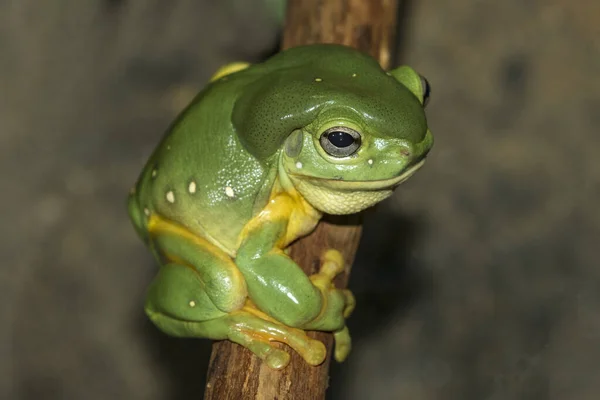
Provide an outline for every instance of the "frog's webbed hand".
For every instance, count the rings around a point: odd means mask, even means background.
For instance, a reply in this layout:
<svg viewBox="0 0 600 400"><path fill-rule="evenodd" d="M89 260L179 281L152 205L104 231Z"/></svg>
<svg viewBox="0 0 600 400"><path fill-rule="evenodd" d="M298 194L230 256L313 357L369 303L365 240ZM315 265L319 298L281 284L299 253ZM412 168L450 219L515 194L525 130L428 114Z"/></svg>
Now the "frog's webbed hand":
<svg viewBox="0 0 600 400"><path fill-rule="evenodd" d="M328 255L321 271L312 277L308 277L293 260L284 253L283 247L296 237L289 237L296 227L290 227L290 214L298 209L295 200L285 193L274 198L264 210L248 224L243 233L236 258L236 262L247 283L249 297L258 308L276 320L288 326L297 328L337 332L336 337L338 344L336 351L336 359L343 359L349 350L349 336L345 327L345 317L352 311L354 300L349 291L335 289L331 281L343 268L343 263L329 260Z"/></svg>
<svg viewBox="0 0 600 400"><path fill-rule="evenodd" d="M329 249L322 255L321 266L319 272L309 277L313 284L321 291L324 296L330 291L334 291L336 296L342 301L344 305L343 314L344 318L348 318L354 310L355 304L355 300L353 295L350 290L344 289L336 289L336 288L333 282L336 276L343 272L345 264L341 253L334 249ZM318 318L310 323L310 328L315 329L319 328L312 326L319 323Z"/></svg>
<svg viewBox="0 0 600 400"><path fill-rule="evenodd" d="M335 288L333 281L336 276L344 271L345 265L342 254L338 251L333 249L329 249L322 255L321 266L319 272L310 276L310 278L314 285L321 290L323 297L344 304L343 313L344 318L349 318L355 307L355 299L351 291L346 289L339 290ZM351 339L348 329L345 325L341 330L334 331L335 347L334 357L339 362L345 360L351 349ZM325 315L321 315L305 326L306 329L320 329L320 325L328 321L323 321L320 317L326 318Z"/></svg>

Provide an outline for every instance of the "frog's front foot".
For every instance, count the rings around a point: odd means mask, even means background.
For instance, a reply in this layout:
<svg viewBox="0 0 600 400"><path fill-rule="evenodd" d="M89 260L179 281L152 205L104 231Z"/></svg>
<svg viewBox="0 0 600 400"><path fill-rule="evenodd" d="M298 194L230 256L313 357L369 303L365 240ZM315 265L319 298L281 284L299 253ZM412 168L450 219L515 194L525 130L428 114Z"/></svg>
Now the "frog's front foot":
<svg viewBox="0 0 600 400"><path fill-rule="evenodd" d="M347 289L336 289L333 281L335 277L344 271L345 264L341 253L334 249L328 249L323 253L321 266L319 272L310 276L312 283L325 295L331 292L338 294L341 297L344 304L343 311L343 317L348 318L354 310L356 302L354 297L351 291Z"/></svg>
<svg viewBox="0 0 600 400"><path fill-rule="evenodd" d="M351 348L351 338L347 326L344 326L341 330L333 333L334 338L335 342L335 346L334 357L337 362L342 362L346 359L350 352Z"/></svg>
<svg viewBox="0 0 600 400"><path fill-rule="evenodd" d="M310 338L303 330L289 327L279 323L260 311L250 302L240 310L233 312L228 316L230 323L228 339L249 349L260 358L271 368L278 370L288 365L290 358L289 352L277 347L273 342L285 343L298 353L308 364L315 366L321 364L326 358L326 349L324 344L318 340Z"/></svg>
<svg viewBox="0 0 600 400"><path fill-rule="evenodd" d="M342 314L344 319L349 317L355 308L355 299L351 291L346 289L336 289L333 281L336 276L344 271L345 264L342 255L338 250L330 249L324 252L320 269L318 273L311 276L310 278L313 283L323 294L327 298L341 303ZM333 331L335 342L335 349L334 356L337 362L343 362L351 351L351 338L347 326L343 325L341 329Z"/></svg>

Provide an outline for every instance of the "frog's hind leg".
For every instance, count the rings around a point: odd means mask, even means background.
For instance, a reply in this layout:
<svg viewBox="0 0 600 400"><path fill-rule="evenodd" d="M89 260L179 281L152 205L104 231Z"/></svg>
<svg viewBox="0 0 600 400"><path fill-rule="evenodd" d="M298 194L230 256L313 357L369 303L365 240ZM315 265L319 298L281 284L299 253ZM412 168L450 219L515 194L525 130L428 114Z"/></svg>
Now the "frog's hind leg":
<svg viewBox="0 0 600 400"><path fill-rule="evenodd" d="M194 325L198 322L212 320L227 315L227 313L217 308L212 300L208 296L203 283L197 273L191 268L185 265L174 263L170 263L161 267L157 275L149 287L146 298L145 311L158 328L169 335L183 337L204 337L211 338L215 335L209 330L199 329Z"/></svg>
<svg viewBox="0 0 600 400"><path fill-rule="evenodd" d="M188 277L194 286L190 291L202 289L203 292L217 309L223 312L229 312L240 309L245 303L247 296L246 283L241 273L229 255L216 246L182 226L153 214L149 219L148 226L153 250L164 258L166 262L187 267L193 275Z"/></svg>
<svg viewBox="0 0 600 400"><path fill-rule="evenodd" d="M269 345L273 349L268 351L267 358L264 358L251 347L246 346L260 357L264 359L271 368L278 369L284 367L289 361L288 353L273 347L272 342L285 343L294 350L310 365L320 365L326 358L326 347L321 341L310 338L304 330L286 326L274 320L254 307L255 306L250 303L241 310L230 314L228 318L234 327L234 335L228 339L241 344L241 341L250 339L255 346Z"/></svg>
<svg viewBox="0 0 600 400"><path fill-rule="evenodd" d="M220 249L176 223L151 215L148 226L153 248L167 260L161 268L149 288L145 308L149 317L162 331L173 336L205 338L217 340L227 339L247 347L265 361L271 368L280 369L289 362L289 354L270 342L279 342L287 344L299 353L309 364L318 365L325 359L325 346L319 341L309 338L303 330L288 327L274 320L254 307L247 299L246 283L232 259Z"/></svg>
<svg viewBox="0 0 600 400"><path fill-rule="evenodd" d="M266 315L262 318L259 311L250 306L246 306L239 310L228 313L219 310L208 296L197 273L191 268L181 264L171 263L162 267L149 288L145 309L148 316L160 330L172 336L203 338L218 340L228 339L249 349L274 369L281 369L289 363L290 356L286 351L276 347L272 342L279 342L287 344L295 350L311 365L318 365L324 360L326 353L325 347L320 341L309 338L304 331L285 326L269 319Z"/></svg>

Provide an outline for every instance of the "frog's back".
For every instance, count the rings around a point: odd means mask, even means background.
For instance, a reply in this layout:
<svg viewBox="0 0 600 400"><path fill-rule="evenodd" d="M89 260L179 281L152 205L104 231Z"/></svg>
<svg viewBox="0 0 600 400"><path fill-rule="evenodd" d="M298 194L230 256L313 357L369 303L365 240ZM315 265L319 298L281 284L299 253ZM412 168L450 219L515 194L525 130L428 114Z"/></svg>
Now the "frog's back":
<svg viewBox="0 0 600 400"><path fill-rule="evenodd" d="M150 158L139 179L129 203L130 214L139 233L143 237L147 234L146 223L152 214L177 222L231 254L235 252L236 239L244 225L252 216L257 202L266 202L274 176L268 174L268 166L259 162L243 148L236 136L231 121L231 112L237 93L243 85L244 76L239 74L238 81L226 79L209 85L179 117Z"/></svg>

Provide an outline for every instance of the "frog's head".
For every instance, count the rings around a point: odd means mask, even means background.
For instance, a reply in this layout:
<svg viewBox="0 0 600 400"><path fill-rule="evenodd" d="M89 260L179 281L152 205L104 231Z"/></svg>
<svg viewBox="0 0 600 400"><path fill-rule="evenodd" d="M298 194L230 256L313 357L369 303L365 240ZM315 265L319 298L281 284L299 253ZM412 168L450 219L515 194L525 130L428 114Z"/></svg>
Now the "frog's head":
<svg viewBox="0 0 600 400"><path fill-rule="evenodd" d="M279 158L279 174L284 185L291 185L315 208L328 214L348 214L363 210L390 196L395 188L409 177L421 166L433 143L433 139L427 125L424 110L429 94L429 87L426 81L411 68L404 66L385 73L373 59L353 50L336 46L322 46L328 51L312 62L314 67L307 72L306 63L299 67L293 65L286 70L285 79L271 81L279 99L280 116L275 120L278 130L291 132L285 136ZM293 104L283 102L283 94L288 96Z"/></svg>

